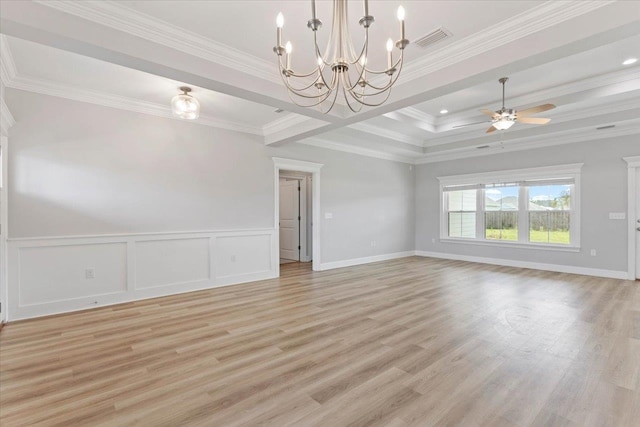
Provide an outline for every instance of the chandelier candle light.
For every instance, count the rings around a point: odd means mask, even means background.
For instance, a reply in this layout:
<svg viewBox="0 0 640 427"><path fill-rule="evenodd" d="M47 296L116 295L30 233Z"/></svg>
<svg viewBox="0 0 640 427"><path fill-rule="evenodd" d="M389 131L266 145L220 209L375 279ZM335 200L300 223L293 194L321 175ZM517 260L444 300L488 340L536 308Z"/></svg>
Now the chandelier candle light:
<svg viewBox="0 0 640 427"><path fill-rule="evenodd" d="M356 52L349 30L347 0L333 0L333 8L332 25L328 44L323 54L318 46L317 33L323 23L317 17L315 0L311 0L311 17L306 26L313 32L314 44L314 53L318 63L309 73L295 73L291 67L292 47L291 41L282 46L282 34L284 23L284 16L280 12L276 18L277 32L277 43L273 50L278 55L279 70L292 102L303 107L323 106L326 100L328 107L323 113L330 112L336 102L339 92L343 96L347 106L354 112L359 112L363 105L378 106L384 103L389 97L392 86L396 83L402 69L404 49L409 43L405 36L405 10L401 5L396 13L401 25L400 40L394 43L392 39L387 40L387 68L383 70L374 70L367 67L369 48L369 27L376 21L369 13L368 0L363 0L364 16L358 21L364 30L364 41L361 49ZM389 76L380 84L372 84L368 76L374 77L383 75ZM400 51L398 59L394 62L393 54L394 46Z"/></svg>

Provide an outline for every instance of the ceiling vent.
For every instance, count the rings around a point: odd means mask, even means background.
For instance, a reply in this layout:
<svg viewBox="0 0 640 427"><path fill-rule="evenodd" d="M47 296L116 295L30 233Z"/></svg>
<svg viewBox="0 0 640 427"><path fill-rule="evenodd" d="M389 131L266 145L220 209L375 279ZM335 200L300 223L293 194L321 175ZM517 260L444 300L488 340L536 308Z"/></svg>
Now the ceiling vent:
<svg viewBox="0 0 640 427"><path fill-rule="evenodd" d="M615 125L604 125L606 126L597 127L596 130L601 130L610 129L615 127Z"/></svg>
<svg viewBox="0 0 640 427"><path fill-rule="evenodd" d="M411 42L423 49L427 49L432 45L445 39L452 36L452 33L448 30L442 27L432 31L424 36L419 38Z"/></svg>

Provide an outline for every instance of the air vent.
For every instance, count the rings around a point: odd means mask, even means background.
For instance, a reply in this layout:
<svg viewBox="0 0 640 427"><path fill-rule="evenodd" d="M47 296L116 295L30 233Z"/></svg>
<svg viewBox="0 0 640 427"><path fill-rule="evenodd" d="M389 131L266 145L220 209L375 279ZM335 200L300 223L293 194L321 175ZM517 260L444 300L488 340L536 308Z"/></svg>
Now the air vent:
<svg viewBox="0 0 640 427"><path fill-rule="evenodd" d="M475 148L480 149L485 149L491 147L488 145L484 145L482 146L478 146Z"/></svg>
<svg viewBox="0 0 640 427"><path fill-rule="evenodd" d="M423 49L426 49L432 45L445 39L452 36L452 33L448 30L442 27L432 31L424 36L419 38L411 42Z"/></svg>
<svg viewBox="0 0 640 427"><path fill-rule="evenodd" d="M601 130L610 129L615 127L615 125L607 125L605 126L597 127L596 130Z"/></svg>

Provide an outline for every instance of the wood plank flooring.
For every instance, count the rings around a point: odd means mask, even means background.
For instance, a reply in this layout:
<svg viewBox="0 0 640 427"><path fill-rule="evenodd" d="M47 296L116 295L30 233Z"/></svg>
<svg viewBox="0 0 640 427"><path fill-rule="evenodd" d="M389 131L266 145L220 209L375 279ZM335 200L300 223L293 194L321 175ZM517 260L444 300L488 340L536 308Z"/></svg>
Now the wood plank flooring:
<svg viewBox="0 0 640 427"><path fill-rule="evenodd" d="M279 279L148 300L65 315L8 324L0 334L0 425L5 426L237 426L267 425L282 426L637 426L640 419L640 283L634 282L423 258L403 259L323 272L311 272L307 263L284 265Z"/></svg>

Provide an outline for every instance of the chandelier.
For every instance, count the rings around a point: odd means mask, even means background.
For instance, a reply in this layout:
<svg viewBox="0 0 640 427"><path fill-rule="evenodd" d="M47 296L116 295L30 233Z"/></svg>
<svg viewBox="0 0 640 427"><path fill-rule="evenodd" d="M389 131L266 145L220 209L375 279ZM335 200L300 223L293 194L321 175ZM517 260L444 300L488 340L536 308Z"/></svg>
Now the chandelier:
<svg viewBox="0 0 640 427"><path fill-rule="evenodd" d="M379 106L389 98L392 86L396 83L402 69L404 48L410 43L405 37L405 10L401 5L396 13L401 25L401 37L395 44L391 38L387 40L387 67L383 70L374 70L367 66L369 51L369 29L375 20L369 13L368 0L363 1L364 15L359 21L364 30L364 41L361 49L356 51L349 30L347 0L333 0L332 25L328 43L323 54L318 45L317 34L323 23L317 17L315 0L311 0L312 17L307 23L307 27L313 32L314 44L315 67L309 72L296 72L291 68L292 46L291 41L282 46L282 31L285 20L281 12L277 17L277 43L273 50L277 54L280 73L290 98L296 105L304 107L318 107L326 114L333 108L340 93L352 112L359 112L363 106ZM394 45L399 51L398 59L394 61L393 55Z"/></svg>

